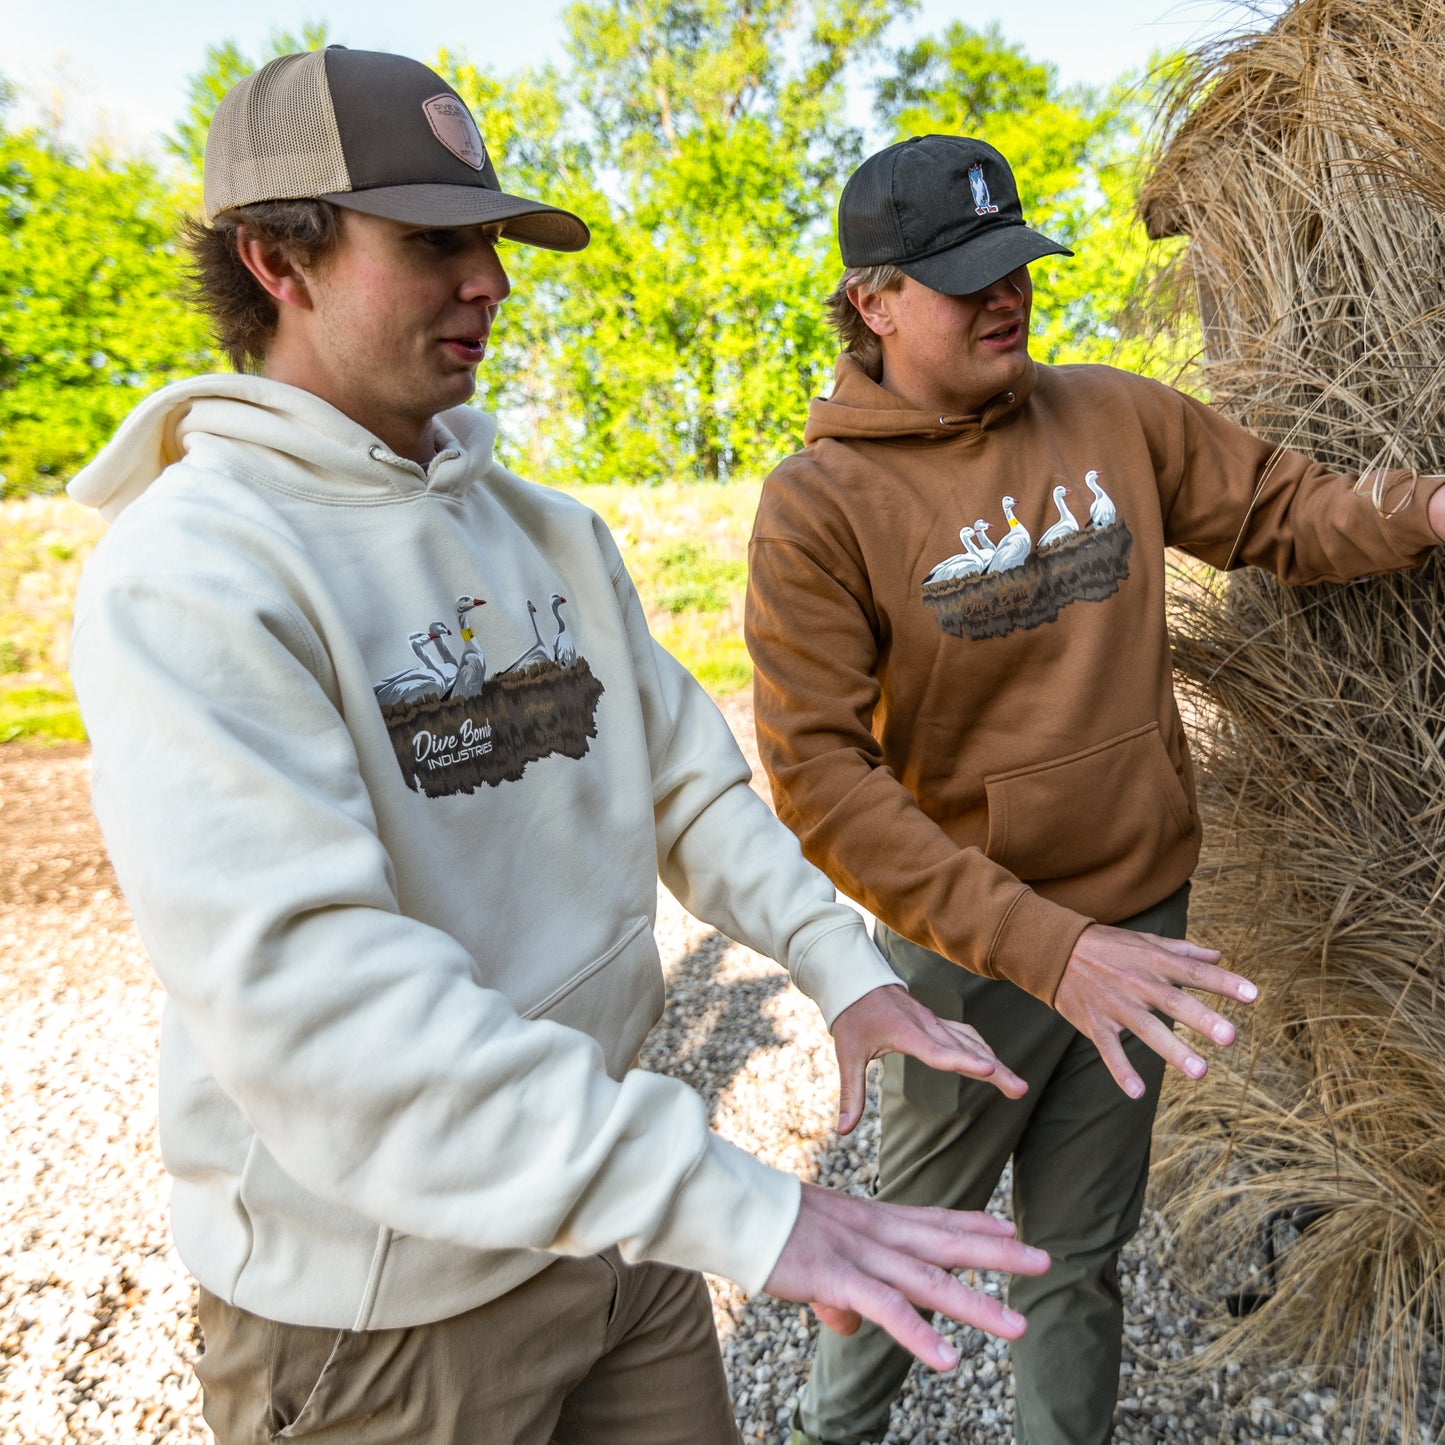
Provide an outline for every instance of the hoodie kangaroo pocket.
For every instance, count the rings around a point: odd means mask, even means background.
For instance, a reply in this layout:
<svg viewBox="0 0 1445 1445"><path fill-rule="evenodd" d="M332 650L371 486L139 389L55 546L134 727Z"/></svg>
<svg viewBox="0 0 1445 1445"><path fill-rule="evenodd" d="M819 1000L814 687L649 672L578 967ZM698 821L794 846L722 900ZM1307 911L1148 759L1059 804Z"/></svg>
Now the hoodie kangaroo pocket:
<svg viewBox="0 0 1445 1445"><path fill-rule="evenodd" d="M603 1048L608 1074L619 1080L631 1066L648 1032L663 1014L665 991L658 949L647 918L635 919L619 941L540 1002L527 1010L524 1016L567 1025L594 1038Z"/></svg>
<svg viewBox="0 0 1445 1445"><path fill-rule="evenodd" d="M1023 881L1032 883L1079 878L1133 861L1145 870L1192 832L1192 818L1185 792L1165 749L1157 722L1059 759L985 777L988 807L987 855Z"/></svg>

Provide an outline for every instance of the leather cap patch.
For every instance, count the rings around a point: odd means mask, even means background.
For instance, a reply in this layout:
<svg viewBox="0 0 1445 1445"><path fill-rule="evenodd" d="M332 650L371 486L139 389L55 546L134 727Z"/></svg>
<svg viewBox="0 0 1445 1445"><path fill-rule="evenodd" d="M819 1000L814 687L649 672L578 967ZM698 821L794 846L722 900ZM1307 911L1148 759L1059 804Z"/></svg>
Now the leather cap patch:
<svg viewBox="0 0 1445 1445"><path fill-rule="evenodd" d="M480 171L486 163L486 151L478 129L469 111L456 96L448 93L440 93L421 103L429 125L436 138L456 157L471 168Z"/></svg>

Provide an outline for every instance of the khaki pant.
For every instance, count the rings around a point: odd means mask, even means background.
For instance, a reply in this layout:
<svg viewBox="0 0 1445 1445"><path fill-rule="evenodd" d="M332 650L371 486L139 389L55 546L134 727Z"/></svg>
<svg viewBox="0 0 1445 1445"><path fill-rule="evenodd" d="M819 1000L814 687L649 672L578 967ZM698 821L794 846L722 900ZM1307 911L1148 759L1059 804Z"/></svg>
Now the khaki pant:
<svg viewBox="0 0 1445 1445"><path fill-rule="evenodd" d="M880 926L876 941L917 998L940 1015L970 1022L1030 1087L1024 1099L1012 1102L988 1085L935 1071L897 1054L886 1056L882 1092L877 1199L971 1210L985 1208L1007 1161L1012 1155L1014 1216L1022 1240L1048 1251L1054 1260L1046 1276L1010 1280L1008 1302L1028 1319L1028 1334L1010 1347L1015 1390L1015 1438L1019 1445L1102 1445L1110 1439L1121 1355L1122 1304L1117 1275L1118 1252L1138 1228L1147 1179L1151 1130L1163 1073L1163 1061L1128 1034L1125 1049L1147 1086L1145 1097L1133 1101L1114 1083L1093 1044L1046 1006L1010 983L979 978ZM912 1358L881 1331L866 1323L854 1337L820 1330L817 1358L799 1410L804 1430L819 1440L846 1445L881 1439ZM1187 885L1167 900L1119 925L1171 937L1184 937Z"/></svg>
<svg viewBox="0 0 1445 1445"><path fill-rule="evenodd" d="M704 1281L698 1273L652 1264L629 1266L611 1252L589 1258L560 1260L503 1297L459 1316L412 1328L358 1332L278 1324L230 1306L202 1288L199 1313L206 1348L196 1367L204 1392L203 1413L219 1445L252 1445L292 1439L334 1445L728 1445L739 1441Z"/></svg>

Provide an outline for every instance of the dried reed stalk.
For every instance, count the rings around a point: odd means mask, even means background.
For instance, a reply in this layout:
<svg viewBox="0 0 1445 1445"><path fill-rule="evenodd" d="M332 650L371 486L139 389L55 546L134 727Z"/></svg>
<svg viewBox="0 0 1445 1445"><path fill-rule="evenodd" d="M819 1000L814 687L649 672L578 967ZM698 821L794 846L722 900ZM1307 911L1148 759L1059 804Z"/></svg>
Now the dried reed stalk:
<svg viewBox="0 0 1445 1445"><path fill-rule="evenodd" d="M1161 1115L1155 1196L1178 1227L1182 1259L1206 1294L1247 1285L1269 1296L1256 1312L1224 1326L1201 1366L1243 1356L1307 1369L1346 1388L1351 1407L1380 1423L1396 1408L1404 1421L1445 1413L1428 1373L1445 1315L1445 566L1435 559L1413 572L1341 586L1287 589L1261 573L1181 574L1176 613L1176 669L1194 731L1208 849L1196 882L1191 932L1226 952L1263 990L1233 1057L1220 1057L1203 1083L1171 1089ZM1215 42L1192 57L1166 108L1163 142L1140 204L1153 235L1189 234L1184 261L1195 283L1207 344L1198 379L1214 403L1251 430L1349 470L1445 466L1445 0L1302 0L1261 30ZM1309 1227L1282 1229L1276 1274L1260 1268L1265 1222L1281 1215Z"/></svg>

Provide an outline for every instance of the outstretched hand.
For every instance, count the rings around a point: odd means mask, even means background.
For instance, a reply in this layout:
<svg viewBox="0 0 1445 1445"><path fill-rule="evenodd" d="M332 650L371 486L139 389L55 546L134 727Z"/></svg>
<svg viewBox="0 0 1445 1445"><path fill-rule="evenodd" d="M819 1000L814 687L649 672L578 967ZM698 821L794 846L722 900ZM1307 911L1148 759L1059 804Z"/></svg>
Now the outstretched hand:
<svg viewBox="0 0 1445 1445"><path fill-rule="evenodd" d="M1006 1339L1017 1339L1025 1332L1026 1320L995 1297L964 1284L950 1273L957 1269L989 1269L1029 1275L1043 1274L1050 1265L1047 1253L1016 1241L1012 1223L988 1214L884 1204L805 1183L799 1216L764 1289L774 1297L810 1304L822 1323L844 1335L857 1331L863 1319L871 1320L927 1365L944 1371L957 1365L958 1353L913 1306L938 1313Z"/></svg>
<svg viewBox="0 0 1445 1445"><path fill-rule="evenodd" d="M1119 1035L1128 1030L1175 1068L1196 1080L1206 1072L1208 1063L1156 1015L1163 1013L1221 1046L1229 1046L1236 1036L1233 1024L1184 990L1193 989L1250 1003L1258 996L1254 983L1217 966L1220 953L1184 941L1094 923L1080 935L1056 992L1054 1007L1065 1019L1093 1041L1114 1078L1129 1096L1139 1098L1146 1087L1126 1055Z"/></svg>
<svg viewBox="0 0 1445 1445"><path fill-rule="evenodd" d="M832 1030L839 1071L840 1089L838 1132L847 1135L861 1119L866 1097L866 1067L871 1060L891 1051L907 1054L938 1070L988 1080L1009 1098L1019 1098L1026 1092L1027 1084L1003 1064L976 1030L967 1024L941 1019L916 1000L902 984L875 988L834 1018Z"/></svg>

